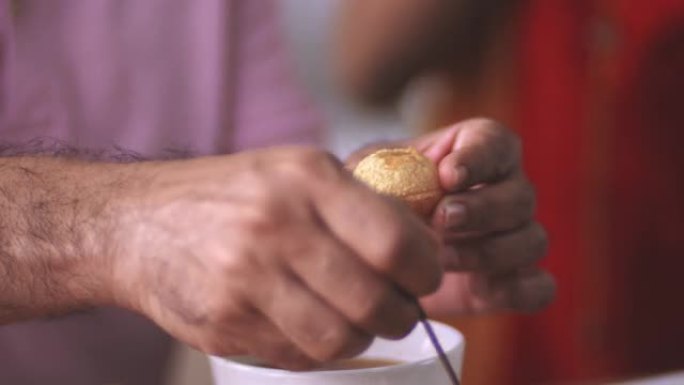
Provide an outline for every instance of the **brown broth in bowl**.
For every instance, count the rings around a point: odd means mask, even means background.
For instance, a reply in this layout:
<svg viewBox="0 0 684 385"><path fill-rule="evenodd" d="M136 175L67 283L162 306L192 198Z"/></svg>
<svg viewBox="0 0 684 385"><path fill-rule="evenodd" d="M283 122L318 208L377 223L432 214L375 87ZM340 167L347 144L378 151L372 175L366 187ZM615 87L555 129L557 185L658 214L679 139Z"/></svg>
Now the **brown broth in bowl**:
<svg viewBox="0 0 684 385"><path fill-rule="evenodd" d="M397 365L404 363L403 361L379 358L365 358L354 358L334 361L325 365L317 370L347 370L364 369L385 367Z"/></svg>
<svg viewBox="0 0 684 385"><path fill-rule="evenodd" d="M404 363L404 361L380 358L368 358L362 357L360 358L353 358L334 361L312 370L316 371L351 370L352 370L387 367L397 365ZM254 362L252 365L265 368L274 369L278 368L261 362Z"/></svg>

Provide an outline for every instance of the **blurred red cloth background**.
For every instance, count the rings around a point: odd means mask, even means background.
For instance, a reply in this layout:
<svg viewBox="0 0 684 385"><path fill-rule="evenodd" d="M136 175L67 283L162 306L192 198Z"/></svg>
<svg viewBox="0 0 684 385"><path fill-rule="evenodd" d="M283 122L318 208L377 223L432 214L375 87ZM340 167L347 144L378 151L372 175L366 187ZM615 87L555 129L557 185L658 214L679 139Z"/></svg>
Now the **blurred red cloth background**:
<svg viewBox="0 0 684 385"><path fill-rule="evenodd" d="M559 280L558 302L540 316L516 318L507 370L518 384L622 377L684 368L684 156L684 0L531 0L523 11L518 46L516 125L526 146L526 168L538 188L540 220L548 227L551 239L550 255L545 264Z"/></svg>
<svg viewBox="0 0 684 385"><path fill-rule="evenodd" d="M538 216L549 231L551 242L549 257L542 263L556 275L559 287L557 301L542 314L517 316L504 315L450 320L467 335L464 383L473 385L557 383L597 383L674 370L684 370L684 156L684 0L527 0L511 23L502 27L485 56L483 69L474 88L463 84L458 75L449 78L451 93L432 107L424 127L437 127L475 115L493 116L513 126L523 138L526 168L538 191Z"/></svg>

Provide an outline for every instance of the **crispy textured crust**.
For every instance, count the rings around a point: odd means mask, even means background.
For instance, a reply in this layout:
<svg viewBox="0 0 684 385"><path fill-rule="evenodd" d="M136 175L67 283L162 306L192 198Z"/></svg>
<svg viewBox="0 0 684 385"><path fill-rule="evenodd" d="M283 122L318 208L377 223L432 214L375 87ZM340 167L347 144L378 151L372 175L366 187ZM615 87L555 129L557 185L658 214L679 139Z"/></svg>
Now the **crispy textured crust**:
<svg viewBox="0 0 684 385"><path fill-rule="evenodd" d="M360 161L354 171L354 176L368 185L379 193L397 198L405 202L418 214L422 216L429 216L443 194L439 182L436 166L427 158L412 148L398 148L396 149L383 149L369 155Z"/></svg>

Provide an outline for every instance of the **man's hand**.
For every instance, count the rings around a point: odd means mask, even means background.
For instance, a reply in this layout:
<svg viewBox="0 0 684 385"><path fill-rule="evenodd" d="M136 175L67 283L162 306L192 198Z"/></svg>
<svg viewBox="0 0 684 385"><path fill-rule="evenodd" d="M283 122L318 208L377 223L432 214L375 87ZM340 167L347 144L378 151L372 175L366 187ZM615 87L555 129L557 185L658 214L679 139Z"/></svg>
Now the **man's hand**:
<svg viewBox="0 0 684 385"><path fill-rule="evenodd" d="M535 194L522 169L521 160L521 145L515 134L495 122L483 119L473 119L400 145L412 145L436 163L441 183L446 194L434 212L430 222L443 241L441 260L445 270L449 271L438 293L423 299L423 304L432 314L451 315L479 313L500 310L532 311L541 309L550 303L555 293L555 285L551 276L534 265L544 256L547 246L547 237L542 226L534 220ZM351 162L355 162L369 150L353 155Z"/></svg>
<svg viewBox="0 0 684 385"><path fill-rule="evenodd" d="M219 355L252 354L280 366L297 369L325 361L359 354L376 335L397 339L411 330L418 318L414 298L432 293L440 286L441 272L434 233L404 207L381 197L352 178L330 155L309 148L285 148L246 153L236 156L131 165L129 188L113 199L111 217L116 220L106 246L113 253L112 284L117 304L145 313L174 336L205 352Z"/></svg>

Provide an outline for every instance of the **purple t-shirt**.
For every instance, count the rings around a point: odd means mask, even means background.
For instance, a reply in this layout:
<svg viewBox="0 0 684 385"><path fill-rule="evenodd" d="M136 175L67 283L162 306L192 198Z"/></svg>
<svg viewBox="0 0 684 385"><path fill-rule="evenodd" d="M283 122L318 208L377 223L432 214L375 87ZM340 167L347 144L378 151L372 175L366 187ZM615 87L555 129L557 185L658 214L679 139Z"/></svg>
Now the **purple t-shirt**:
<svg viewBox="0 0 684 385"><path fill-rule="evenodd" d="M0 0L0 142L24 142L39 137L58 139L72 146L91 148L121 147L149 157L163 156L169 150L203 154L226 153L250 148L286 143L311 143L315 141L319 120L306 95L296 86L277 24L277 5L273 0ZM0 327L0 384L24 385L43 384L93 385L102 384L150 385L161 383L170 344L165 335L141 317L115 309L101 309L54 320L33 322Z"/></svg>

